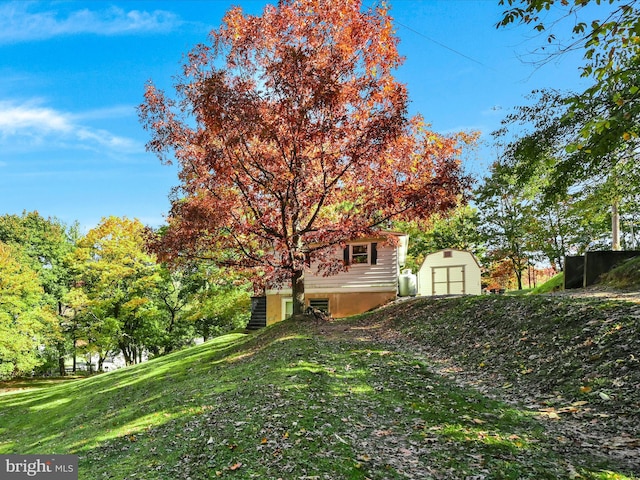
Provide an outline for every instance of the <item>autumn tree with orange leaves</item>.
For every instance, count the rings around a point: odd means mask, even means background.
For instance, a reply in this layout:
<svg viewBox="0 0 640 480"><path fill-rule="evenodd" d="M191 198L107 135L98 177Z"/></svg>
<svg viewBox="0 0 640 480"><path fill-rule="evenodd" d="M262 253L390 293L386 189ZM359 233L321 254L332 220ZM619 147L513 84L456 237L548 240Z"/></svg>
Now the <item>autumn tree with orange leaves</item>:
<svg viewBox="0 0 640 480"><path fill-rule="evenodd" d="M355 238L372 235L389 225L391 219L423 218L456 206L467 191L469 180L460 170L460 148L473 139L464 134L446 137L428 131L420 117L408 118L406 86L395 80L391 72L403 63L396 49L398 42L387 6L364 10L360 0L333 2L313 0L281 0L277 6L266 6L261 16L246 15L238 6L227 12L220 27L210 33L210 42L196 46L188 55L175 85L176 98L171 98L150 83L139 111L142 123L152 134L147 147L165 162L178 162L181 185L174 194L168 227L155 246L162 258L173 261L183 257L209 258L221 264L255 270L267 284L292 284L295 314L304 309L304 271L311 260L317 262L322 273L331 274L346 268L332 253L335 247Z"/></svg>

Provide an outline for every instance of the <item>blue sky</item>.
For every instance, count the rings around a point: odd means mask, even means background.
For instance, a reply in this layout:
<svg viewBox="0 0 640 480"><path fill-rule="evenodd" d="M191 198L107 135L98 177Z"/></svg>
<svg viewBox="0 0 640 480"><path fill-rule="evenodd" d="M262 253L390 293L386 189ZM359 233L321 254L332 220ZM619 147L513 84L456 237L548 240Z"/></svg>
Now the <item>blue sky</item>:
<svg viewBox="0 0 640 480"><path fill-rule="evenodd" d="M150 79L170 92L173 76L179 72L182 56L196 44L205 40L210 29L218 27L223 14L233 4L240 4L247 12L259 14L266 2L237 0L127 1L0 1L0 214L37 210L42 216L56 217L69 224L78 220L85 231L97 225L102 217L113 215L135 218L155 227L161 224L169 208L168 193L177 183L176 168L161 165L155 156L144 151L148 136L139 123L135 107L141 102L145 83ZM515 106L523 103L529 91L539 88L578 89L586 84L579 77L580 54L564 56L541 67L532 64L530 52L545 40L523 27L496 30L495 25L502 11L497 0L394 0L390 1L405 63L395 76L408 85L412 113L421 113L436 131L480 130L490 142L489 133L497 128L501 119ZM485 144L466 166L479 177L495 157L495 149Z"/></svg>

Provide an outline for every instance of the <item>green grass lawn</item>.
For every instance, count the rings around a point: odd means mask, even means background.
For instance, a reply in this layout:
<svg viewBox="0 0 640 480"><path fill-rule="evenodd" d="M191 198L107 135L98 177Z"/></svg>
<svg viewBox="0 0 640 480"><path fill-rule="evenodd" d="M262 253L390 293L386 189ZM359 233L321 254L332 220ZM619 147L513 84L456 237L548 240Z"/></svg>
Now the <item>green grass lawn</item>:
<svg viewBox="0 0 640 480"><path fill-rule="evenodd" d="M557 291L564 290L564 272L560 272L554 276L546 282L530 290L529 294L538 294L549 293Z"/></svg>
<svg viewBox="0 0 640 480"><path fill-rule="evenodd" d="M68 453L79 455L79 479L206 479L210 478L311 479L394 479L416 478L539 479L573 478L596 479L624 479L636 477L611 462L587 455L578 462L563 455L556 436L547 432L537 410L495 400L473 389L457 386L452 379L436 374L425 356L398 343L334 333L374 325L384 314L389 322L410 314L415 321L405 323L412 330L430 319L413 304L337 323L330 335L311 322L284 322L253 335L233 334L133 367L79 380L55 383L33 383L33 389L0 393L0 454Z"/></svg>
<svg viewBox="0 0 640 480"><path fill-rule="evenodd" d="M601 283L617 288L626 289L640 289L640 257L634 257L623 262L602 277Z"/></svg>

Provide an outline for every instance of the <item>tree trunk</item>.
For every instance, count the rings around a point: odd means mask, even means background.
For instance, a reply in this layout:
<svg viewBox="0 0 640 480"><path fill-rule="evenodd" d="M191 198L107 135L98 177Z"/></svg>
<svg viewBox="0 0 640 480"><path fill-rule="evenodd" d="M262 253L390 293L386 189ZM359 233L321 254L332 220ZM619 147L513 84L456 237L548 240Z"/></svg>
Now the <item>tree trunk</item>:
<svg viewBox="0 0 640 480"><path fill-rule="evenodd" d="M87 354L88 371L90 375L91 374L93 373L92 356L91 354Z"/></svg>
<svg viewBox="0 0 640 480"><path fill-rule="evenodd" d="M513 269L513 271L515 275L517 280L518 290L522 290L522 283L523 267L521 263L516 258L512 257L511 256L511 261Z"/></svg>
<svg viewBox="0 0 640 480"><path fill-rule="evenodd" d="M304 269L293 270L291 281L292 286L293 308L293 315L299 315L304 313L305 301L304 271Z"/></svg>
<svg viewBox="0 0 640 480"><path fill-rule="evenodd" d="M120 348L123 355L125 359L125 363L127 366L132 365L133 365L134 361L132 358L132 354L130 346L125 344L120 344Z"/></svg>
<svg viewBox="0 0 640 480"><path fill-rule="evenodd" d="M621 250L620 243L620 220L618 208L618 202L616 198L612 204L612 250L617 251Z"/></svg>
<svg viewBox="0 0 640 480"><path fill-rule="evenodd" d="M58 342L56 346L57 346L57 350L59 354L58 359L59 376L64 376L66 375L65 366L64 343L65 342Z"/></svg>

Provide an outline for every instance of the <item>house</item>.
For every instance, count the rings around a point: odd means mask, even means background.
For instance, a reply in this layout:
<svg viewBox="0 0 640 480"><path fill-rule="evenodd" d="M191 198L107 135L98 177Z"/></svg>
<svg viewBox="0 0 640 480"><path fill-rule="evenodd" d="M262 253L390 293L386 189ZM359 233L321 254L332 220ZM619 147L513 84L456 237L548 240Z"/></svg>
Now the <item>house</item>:
<svg viewBox="0 0 640 480"><path fill-rule="evenodd" d="M389 302L397 297L400 268L406 262L408 235L395 232L384 232L375 237L359 239L348 243L344 249L336 247L335 255L349 265L347 270L331 276L324 276L317 274L317 265L311 265L305 273L305 300L307 305L326 311L334 319L362 313ZM290 287L279 289L267 289L265 297L266 301L266 326L291 316L293 308L292 292Z"/></svg>
<svg viewBox="0 0 640 480"><path fill-rule="evenodd" d="M442 295L462 295L466 294L481 295L481 268L479 262L471 252L453 249L445 249L426 256L418 272L418 294L423 296Z"/></svg>

